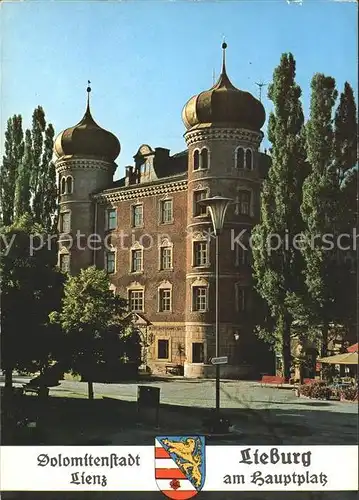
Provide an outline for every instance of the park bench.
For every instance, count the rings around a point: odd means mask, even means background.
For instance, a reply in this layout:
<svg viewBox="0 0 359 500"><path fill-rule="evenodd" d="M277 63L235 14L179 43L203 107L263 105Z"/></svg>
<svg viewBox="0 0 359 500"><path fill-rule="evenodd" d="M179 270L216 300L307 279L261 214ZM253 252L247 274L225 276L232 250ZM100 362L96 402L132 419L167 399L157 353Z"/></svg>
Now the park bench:
<svg viewBox="0 0 359 500"><path fill-rule="evenodd" d="M284 383L285 381L284 377L268 375L263 375L261 381L261 387L266 384L275 385L278 387Z"/></svg>
<svg viewBox="0 0 359 500"><path fill-rule="evenodd" d="M165 373L167 374L169 373L175 375L180 375L180 369L178 365L172 364L169 364L165 365Z"/></svg>
<svg viewBox="0 0 359 500"><path fill-rule="evenodd" d="M44 385L37 385L29 383L28 384L24 384L22 387L23 393L34 393L40 396L48 396L49 392L49 387Z"/></svg>

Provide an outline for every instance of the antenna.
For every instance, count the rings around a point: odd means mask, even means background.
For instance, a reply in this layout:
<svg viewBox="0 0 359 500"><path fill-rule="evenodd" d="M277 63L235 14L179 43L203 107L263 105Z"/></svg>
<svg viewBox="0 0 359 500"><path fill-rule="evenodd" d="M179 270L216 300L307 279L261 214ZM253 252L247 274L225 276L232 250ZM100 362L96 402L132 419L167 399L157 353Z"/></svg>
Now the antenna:
<svg viewBox="0 0 359 500"><path fill-rule="evenodd" d="M261 103L262 100L262 88L268 85L266 84L268 83L265 83L261 81L260 82L256 82L254 83L258 86L259 90L259 99Z"/></svg>

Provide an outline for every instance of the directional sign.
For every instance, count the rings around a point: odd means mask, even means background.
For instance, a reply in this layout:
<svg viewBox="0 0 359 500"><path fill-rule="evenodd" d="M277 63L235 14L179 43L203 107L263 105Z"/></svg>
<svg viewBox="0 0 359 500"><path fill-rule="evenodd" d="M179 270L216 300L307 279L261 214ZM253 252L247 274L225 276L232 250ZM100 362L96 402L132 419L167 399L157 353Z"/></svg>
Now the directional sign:
<svg viewBox="0 0 359 500"><path fill-rule="evenodd" d="M223 356L221 357L212 358L211 360L211 363L214 365L227 364L228 362L228 357L226 356Z"/></svg>

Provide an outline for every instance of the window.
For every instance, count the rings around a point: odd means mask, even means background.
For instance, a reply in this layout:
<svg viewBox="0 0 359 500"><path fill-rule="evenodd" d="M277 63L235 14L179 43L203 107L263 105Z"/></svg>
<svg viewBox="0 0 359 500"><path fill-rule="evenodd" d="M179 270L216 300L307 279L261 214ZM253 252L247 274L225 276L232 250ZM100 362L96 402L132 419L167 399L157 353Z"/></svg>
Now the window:
<svg viewBox="0 0 359 500"><path fill-rule="evenodd" d="M203 363L204 361L204 345L203 343L199 343L195 342L197 343L192 343L192 362L195 363Z"/></svg>
<svg viewBox="0 0 359 500"><path fill-rule="evenodd" d="M116 229L117 225L117 218L116 209L111 209L107 210L107 230L111 230Z"/></svg>
<svg viewBox="0 0 359 500"><path fill-rule="evenodd" d="M159 339L157 345L158 359L169 359L169 340L168 340L161 339L160 341Z"/></svg>
<svg viewBox="0 0 359 500"><path fill-rule="evenodd" d="M198 150L195 150L193 156L193 168L194 170L198 170L200 168L200 164L199 159L200 161L199 152Z"/></svg>
<svg viewBox="0 0 359 500"><path fill-rule="evenodd" d="M142 271L142 257L143 253L142 249L134 249L136 250L131 250L131 272L138 272Z"/></svg>
<svg viewBox="0 0 359 500"><path fill-rule="evenodd" d="M237 311L242 312L246 311L247 303L247 293L246 289L237 285L236 288L236 307Z"/></svg>
<svg viewBox="0 0 359 500"><path fill-rule="evenodd" d="M195 286L197 287L193 287L193 311L202 312L206 311L207 309L207 287L199 286Z"/></svg>
<svg viewBox="0 0 359 500"><path fill-rule="evenodd" d="M160 268L161 270L172 269L172 247L170 246L165 246L160 248Z"/></svg>
<svg viewBox="0 0 359 500"><path fill-rule="evenodd" d="M60 214L60 232L66 234L70 232L71 228L71 216L70 212L67 212Z"/></svg>
<svg viewBox="0 0 359 500"><path fill-rule="evenodd" d="M209 158L208 151L205 147L204 149L202 149L200 157L200 168L203 169L208 169L208 162Z"/></svg>
<svg viewBox="0 0 359 500"><path fill-rule="evenodd" d="M169 223L173 221L173 204L172 200L165 200L161 202L160 210L161 209L160 215L160 219L161 223Z"/></svg>
<svg viewBox="0 0 359 500"><path fill-rule="evenodd" d="M141 227L143 224L143 205L141 204L137 204L139 205L133 205L132 208L132 226L135 227Z"/></svg>
<svg viewBox="0 0 359 500"><path fill-rule="evenodd" d="M239 169L244 169L244 150L243 148L239 148L237 149L236 158L236 167Z"/></svg>
<svg viewBox="0 0 359 500"><path fill-rule="evenodd" d="M159 311L162 312L170 312L171 310L171 289L161 288L159 291Z"/></svg>
<svg viewBox="0 0 359 500"><path fill-rule="evenodd" d="M246 152L246 169L251 170L252 170L253 167L252 162L252 151L249 149L247 149Z"/></svg>
<svg viewBox="0 0 359 500"><path fill-rule="evenodd" d="M238 195L237 202L237 207L236 212L243 215L250 215L250 211L251 193L250 191L240 191Z"/></svg>
<svg viewBox="0 0 359 500"><path fill-rule="evenodd" d="M208 253L208 246L207 242L203 241L195 241L193 244L193 251L194 255L193 264L195 267L200 266L205 266L209 264Z"/></svg>
<svg viewBox="0 0 359 500"><path fill-rule="evenodd" d="M109 273L114 273L115 271L115 252L106 252L105 255L105 268L108 274Z"/></svg>
<svg viewBox="0 0 359 500"><path fill-rule="evenodd" d="M199 201L205 199L207 196L207 191L205 190L197 190L199 191L194 191L193 195L194 197L194 216L200 216L207 215L207 209L206 205L199 203Z"/></svg>
<svg viewBox="0 0 359 500"><path fill-rule="evenodd" d="M245 250L240 244L236 244L235 251L235 264L236 266L247 265L250 263L250 252L249 250ZM242 241L242 243L246 248L248 247L248 243Z"/></svg>
<svg viewBox="0 0 359 500"><path fill-rule="evenodd" d="M60 254L60 268L62 272L69 272L70 270L70 255L68 254Z"/></svg>
<svg viewBox="0 0 359 500"><path fill-rule="evenodd" d="M66 178L66 190L67 194L72 194L73 190L73 178L70 176Z"/></svg>
<svg viewBox="0 0 359 500"><path fill-rule="evenodd" d="M65 194L66 188L66 178L64 177L62 177L60 187L60 192L61 194Z"/></svg>
<svg viewBox="0 0 359 500"><path fill-rule="evenodd" d="M131 311L138 312L143 312L144 308L144 294L143 290L131 290L129 293L129 306Z"/></svg>

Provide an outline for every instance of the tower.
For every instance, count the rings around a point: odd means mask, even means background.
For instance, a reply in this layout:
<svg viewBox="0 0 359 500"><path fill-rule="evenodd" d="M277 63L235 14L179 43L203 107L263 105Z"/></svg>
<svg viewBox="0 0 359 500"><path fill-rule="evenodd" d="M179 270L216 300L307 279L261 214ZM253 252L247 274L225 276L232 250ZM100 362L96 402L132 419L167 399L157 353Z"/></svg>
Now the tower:
<svg viewBox="0 0 359 500"><path fill-rule="evenodd" d="M222 43L223 55L222 70L218 80L212 88L193 97L183 106L182 119L187 130L184 136L188 147L187 249L186 276L186 344L187 362L185 366L185 376L212 376L214 372L210 360L215 351L215 254L214 239L209 236L212 226L208 213L197 201L206 197L221 195L232 199L236 202L228 209L223 233L220 238L220 291L221 355L229 356L228 374L240 369L240 347L248 333L248 317L250 309L251 293L250 250L245 250L236 242L236 238L244 229L243 240L249 239L251 227L258 221L261 178L259 163L259 148L263 135L261 129L265 121L265 112L261 103L249 93L238 89L231 83L226 70L226 53L227 43Z"/></svg>
<svg viewBox="0 0 359 500"><path fill-rule="evenodd" d="M91 88L87 87L87 105L85 113L82 119L78 124L63 131L57 136L54 146L54 151L57 158L55 164L58 177L59 191L59 230L60 234L59 253L59 264L62 270L75 274L94 263L94 250L95 244L93 235L98 234L96 210L97 206L92 199L92 194L111 186L116 168L115 160L120 152L120 143L114 135L100 127L93 119L90 109L90 96Z"/></svg>

